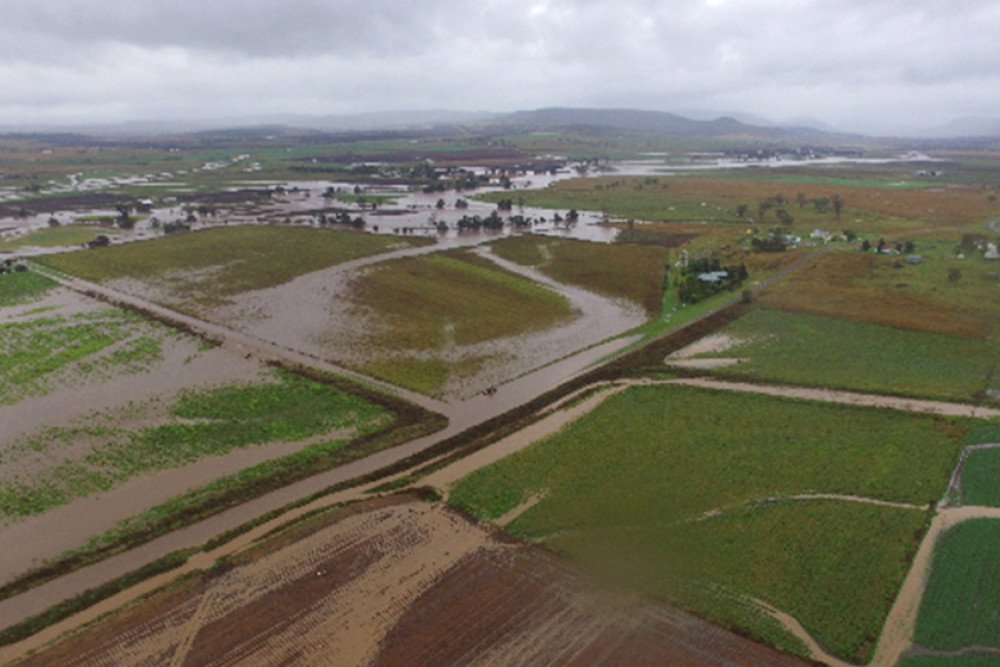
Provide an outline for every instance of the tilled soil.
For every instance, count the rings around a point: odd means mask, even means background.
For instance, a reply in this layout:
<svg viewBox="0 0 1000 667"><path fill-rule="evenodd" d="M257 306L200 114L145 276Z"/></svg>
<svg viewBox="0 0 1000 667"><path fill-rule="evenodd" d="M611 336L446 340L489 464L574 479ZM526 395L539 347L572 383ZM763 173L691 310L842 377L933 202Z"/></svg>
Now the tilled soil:
<svg viewBox="0 0 1000 667"><path fill-rule="evenodd" d="M247 664L358 665L546 664L799 665L803 662L658 603L596 588L558 557L535 547L515 542L442 506L403 497L372 501L335 522L265 546L120 612L23 661L31 665Z"/></svg>

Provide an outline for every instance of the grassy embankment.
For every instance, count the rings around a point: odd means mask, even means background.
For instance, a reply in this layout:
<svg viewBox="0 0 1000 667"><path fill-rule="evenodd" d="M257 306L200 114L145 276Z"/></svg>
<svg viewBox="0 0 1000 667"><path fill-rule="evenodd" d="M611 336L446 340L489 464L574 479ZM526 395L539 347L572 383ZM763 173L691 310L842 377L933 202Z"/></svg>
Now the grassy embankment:
<svg viewBox="0 0 1000 667"><path fill-rule="evenodd" d="M630 388L553 437L468 476L457 484L450 501L481 518L496 518L538 493L545 498L507 527L513 533L545 543L618 582L671 599L730 626L739 627L794 651L802 649L764 616L751 612L744 596L757 597L797 617L810 632L835 653L860 661L868 657L928 518L927 511L832 500L795 501L781 498L796 494L837 493L922 505L936 501L943 491L968 427L961 421L745 395L725 395L676 387Z"/></svg>
<svg viewBox="0 0 1000 667"><path fill-rule="evenodd" d="M450 251L383 263L353 281L354 302L363 306L370 324L356 344L376 358L360 367L366 373L424 393L433 393L451 379L472 375L492 360L475 351L463 352L461 348L496 339L545 329L571 319L575 311L567 299L468 251Z"/></svg>

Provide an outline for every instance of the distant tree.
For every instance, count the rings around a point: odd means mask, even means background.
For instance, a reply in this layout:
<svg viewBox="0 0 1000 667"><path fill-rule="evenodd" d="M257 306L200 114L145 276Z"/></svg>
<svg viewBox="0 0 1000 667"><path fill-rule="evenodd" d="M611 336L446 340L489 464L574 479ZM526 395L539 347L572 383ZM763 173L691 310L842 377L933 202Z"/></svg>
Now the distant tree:
<svg viewBox="0 0 1000 667"><path fill-rule="evenodd" d="M911 254L915 252L916 247L914 242L911 240L907 240L903 245L903 252L907 254Z"/></svg>
<svg viewBox="0 0 1000 667"><path fill-rule="evenodd" d="M834 209L835 217L839 219L842 210L844 205L843 201L839 194L833 194L830 200Z"/></svg>
<svg viewBox="0 0 1000 667"><path fill-rule="evenodd" d="M119 227L123 229L131 229L134 227L135 223L134 219L129 215L130 207L126 204L119 204L115 206L119 216L116 218L116 222Z"/></svg>
<svg viewBox="0 0 1000 667"><path fill-rule="evenodd" d="M445 201L443 198L439 198L436 203L436 208L440 210L440 209L444 209L446 205Z"/></svg>
<svg viewBox="0 0 1000 667"><path fill-rule="evenodd" d="M763 220L767 212L771 208L773 204L770 199L765 199L758 202L758 219Z"/></svg>
<svg viewBox="0 0 1000 667"><path fill-rule="evenodd" d="M567 214L565 219L567 223L574 223L578 221L579 215L576 209L570 209Z"/></svg>
<svg viewBox="0 0 1000 667"><path fill-rule="evenodd" d="M736 213L737 217L741 218L745 216L748 211L749 207L747 204L739 204L736 208Z"/></svg>
<svg viewBox="0 0 1000 667"><path fill-rule="evenodd" d="M955 267L949 268L947 273L949 282L953 283L957 283L961 278L961 271Z"/></svg>
<svg viewBox="0 0 1000 667"><path fill-rule="evenodd" d="M798 205L801 210L807 201L806 196L800 192L795 195L795 200Z"/></svg>
<svg viewBox="0 0 1000 667"><path fill-rule="evenodd" d="M47 223L49 227L59 227L61 223L59 221L56 217L53 216L48 219Z"/></svg>
<svg viewBox="0 0 1000 667"><path fill-rule="evenodd" d="M776 210L776 214L779 220L780 224L786 227L790 227L793 223L794 219L785 209L781 208Z"/></svg>
<svg viewBox="0 0 1000 667"><path fill-rule="evenodd" d="M455 203L455 208L458 209L463 210L468 208L468 202L464 199L458 198Z"/></svg>
<svg viewBox="0 0 1000 667"><path fill-rule="evenodd" d="M864 239L860 247L861 251L863 252L867 252L871 249L871 245L869 241L866 239Z"/></svg>

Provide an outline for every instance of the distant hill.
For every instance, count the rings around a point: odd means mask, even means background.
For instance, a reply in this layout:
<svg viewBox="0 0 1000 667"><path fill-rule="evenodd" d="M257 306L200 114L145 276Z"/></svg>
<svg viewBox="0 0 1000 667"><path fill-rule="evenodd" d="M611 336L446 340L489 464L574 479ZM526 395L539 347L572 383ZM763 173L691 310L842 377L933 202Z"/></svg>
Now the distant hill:
<svg viewBox="0 0 1000 667"><path fill-rule="evenodd" d="M838 133L806 126L784 127L771 124L759 125L742 122L728 115L706 120L694 120L674 113L631 109L601 109L545 108L531 111L522 111L500 115L496 122L502 126L514 126L538 130L560 130L575 129L610 130L629 133L714 140L730 139L744 141L829 145L842 145L858 143L864 139L858 135Z"/></svg>
<svg viewBox="0 0 1000 667"><path fill-rule="evenodd" d="M596 109L546 108L530 111L520 111L500 116L500 122L504 124L521 125L545 128L606 128L638 133L646 133L672 136L715 137L745 134L765 134L769 136L784 136L783 129L746 125L730 117L722 117L710 120L693 120L668 112L627 109Z"/></svg>
<svg viewBox="0 0 1000 667"><path fill-rule="evenodd" d="M220 142L247 140L269 140L275 137L292 137L309 141L322 141L357 134L412 136L446 135L452 133L505 133L525 131L577 131L621 133L702 140L714 143L734 142L739 144L850 146L873 141L859 135L839 133L804 122L794 126L777 124L762 118L749 115L709 117L712 111L691 112L697 119L669 112L632 109L565 108L555 107L504 113L437 110L383 112L337 115L283 115L251 116L210 120L153 120L70 127L0 127L0 132L68 135L75 133L91 137L91 141L128 142L142 138Z"/></svg>
<svg viewBox="0 0 1000 667"><path fill-rule="evenodd" d="M969 117L954 120L948 123L923 132L927 136L945 138L974 137L1000 137L1000 118Z"/></svg>

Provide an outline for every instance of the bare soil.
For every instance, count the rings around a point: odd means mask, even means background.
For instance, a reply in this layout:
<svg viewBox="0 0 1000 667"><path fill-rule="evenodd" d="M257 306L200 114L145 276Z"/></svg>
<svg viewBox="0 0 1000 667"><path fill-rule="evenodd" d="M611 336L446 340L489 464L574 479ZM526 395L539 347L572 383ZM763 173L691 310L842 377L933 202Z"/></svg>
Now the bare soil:
<svg viewBox="0 0 1000 667"><path fill-rule="evenodd" d="M804 665L800 661L658 603L597 588L551 554L489 530L447 508L402 497L372 501L338 521L280 539L96 623L68 639L23 660L25 665L252 664L363 664L380 665L534 664Z"/></svg>

